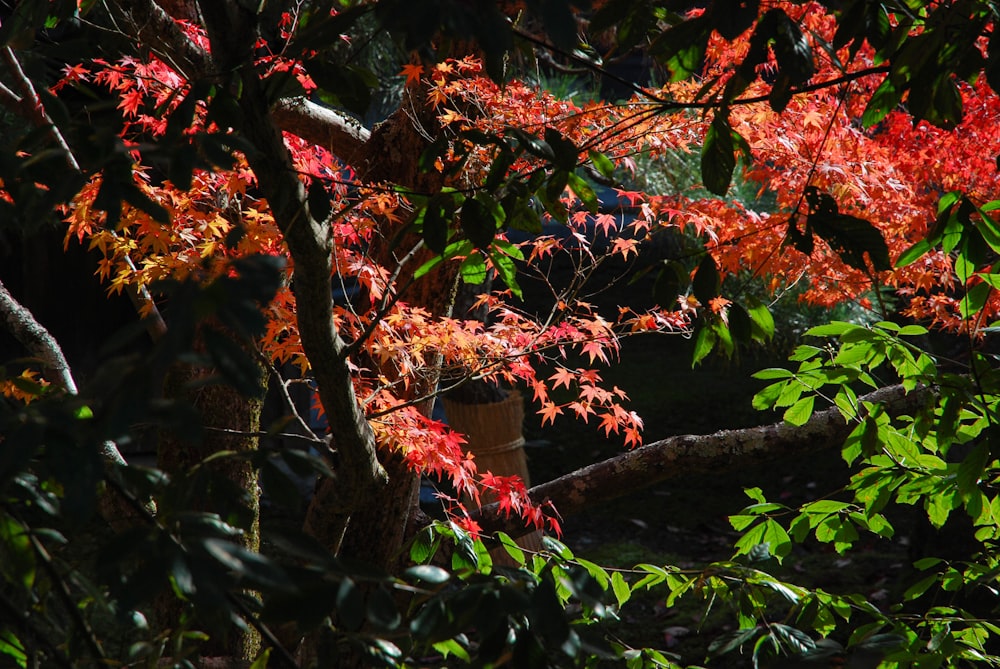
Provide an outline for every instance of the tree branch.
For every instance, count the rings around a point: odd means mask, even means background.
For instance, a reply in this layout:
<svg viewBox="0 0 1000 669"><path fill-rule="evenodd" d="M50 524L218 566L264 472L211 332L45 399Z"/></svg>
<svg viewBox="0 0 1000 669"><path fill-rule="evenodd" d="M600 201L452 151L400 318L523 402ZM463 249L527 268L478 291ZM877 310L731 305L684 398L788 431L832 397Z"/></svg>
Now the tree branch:
<svg viewBox="0 0 1000 669"><path fill-rule="evenodd" d="M161 59L190 81L214 77L220 72L211 55L190 39L167 12L152 0L134 0L128 3L108 2L108 9L114 19L128 23L131 30L120 30L124 35L135 34L139 44L150 49ZM316 104L303 97L281 99L273 111L273 117L282 129L328 149L347 164L359 156L370 135L369 131L356 120L335 110Z"/></svg>
<svg viewBox="0 0 1000 669"><path fill-rule="evenodd" d="M534 504L553 503L562 516L570 515L649 486L671 479L696 474L712 473L840 446L853 429L836 407L816 412L803 426L792 426L783 422L759 427L721 431L708 435L688 435L672 437L643 446L610 459L590 465L530 489L529 496ZM911 413L922 406L931 394L930 388L922 388L906 393L900 384L881 389L860 398L859 402L884 403L890 416ZM500 515L498 504L492 504L471 515L487 534L503 531L515 538L536 530L518 517Z"/></svg>
<svg viewBox="0 0 1000 669"><path fill-rule="evenodd" d="M370 138L370 131L358 121L327 107L314 103L303 97L281 99L273 110L273 119L283 130L298 136L311 143L324 147L346 163L352 165L361 156L364 145Z"/></svg>
<svg viewBox="0 0 1000 669"><path fill-rule="evenodd" d="M17 301L2 282L0 282L0 316L7 329L30 354L41 361L46 371L59 386L69 394L76 395L78 390L67 361L57 341L46 328L37 321L31 312ZM126 462L114 443L109 441L104 443L102 450L104 458L110 463L124 466Z"/></svg>

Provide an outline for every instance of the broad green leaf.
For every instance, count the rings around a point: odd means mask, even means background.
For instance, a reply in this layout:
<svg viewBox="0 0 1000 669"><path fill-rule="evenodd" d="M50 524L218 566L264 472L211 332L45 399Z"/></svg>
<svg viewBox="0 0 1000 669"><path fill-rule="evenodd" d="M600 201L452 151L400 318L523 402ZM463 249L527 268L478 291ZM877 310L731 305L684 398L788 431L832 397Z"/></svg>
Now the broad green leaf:
<svg viewBox="0 0 1000 669"><path fill-rule="evenodd" d="M432 647L446 659L452 654L467 663L471 662L471 658L468 651L454 639L449 639L432 644Z"/></svg>
<svg viewBox="0 0 1000 669"><path fill-rule="evenodd" d="M785 385L784 383L774 383L757 392L752 399L752 405L754 409L762 411L772 408L779 398Z"/></svg>
<svg viewBox="0 0 1000 669"><path fill-rule="evenodd" d="M728 119L728 110L723 108L718 110L706 134L702 148L701 157L701 169L702 179L706 188L711 192L717 195L725 195L731 182L736 163L734 152L733 132Z"/></svg>
<svg viewBox="0 0 1000 669"><path fill-rule="evenodd" d="M806 331L804 334L809 336L826 337L837 337L847 332L858 328L860 326L845 322L836 321L831 323L813 327Z"/></svg>
<svg viewBox="0 0 1000 669"><path fill-rule="evenodd" d="M0 656L6 656L9 662L22 669L26 669L28 665L27 661L28 657L24 645L16 635L9 629L5 627L0 627Z"/></svg>
<svg viewBox="0 0 1000 669"><path fill-rule="evenodd" d="M402 617L397 608L392 595L387 588L381 584L368 594L366 605L366 617L376 630L392 631L399 627ZM425 565L421 567L429 567Z"/></svg>
<svg viewBox="0 0 1000 669"><path fill-rule="evenodd" d="M553 127L546 127L544 135L545 141L551 148L554 154L552 161L554 165L567 173L570 177L571 184L578 161L579 150L574 143L566 138L563 134Z"/></svg>
<svg viewBox="0 0 1000 669"><path fill-rule="evenodd" d="M341 582L336 598L339 622L346 630L354 631L360 628L364 620L364 599L360 588L351 578L345 577Z"/></svg>
<svg viewBox="0 0 1000 669"><path fill-rule="evenodd" d="M754 332L753 323L747 311L740 305L735 302L729 305L728 312L728 322L730 331L735 342L743 344L750 342L753 337Z"/></svg>
<svg viewBox="0 0 1000 669"><path fill-rule="evenodd" d="M613 178L615 171L614 163L604 154L593 149L588 152L589 158L594 166L601 175L609 179Z"/></svg>
<svg viewBox="0 0 1000 669"><path fill-rule="evenodd" d="M786 379L794 377L794 373L789 370L782 368L767 368L752 374L752 378L763 380Z"/></svg>
<svg viewBox="0 0 1000 669"><path fill-rule="evenodd" d="M775 323L772 315L766 305L755 299L747 299L746 308L754 327L754 338L763 343L772 339L775 332Z"/></svg>
<svg viewBox="0 0 1000 669"><path fill-rule="evenodd" d="M880 122L891 112L897 108L902 99L905 89L894 84L889 74L872 95L862 116L862 124L866 129Z"/></svg>
<svg viewBox="0 0 1000 669"><path fill-rule="evenodd" d="M980 283L968 289L965 296L959 302L959 310L962 317L967 319L977 315L985 305L992 288L988 283Z"/></svg>
<svg viewBox="0 0 1000 669"><path fill-rule="evenodd" d="M0 520L0 571L8 580L19 583L29 590L35 582L36 570L36 564L35 555L27 529L16 520L8 515L1 515Z"/></svg>
<svg viewBox="0 0 1000 669"><path fill-rule="evenodd" d="M524 566L525 562L525 556L524 552L520 547L510 536L503 532L497 532L497 538L503 548L518 565Z"/></svg>
<svg viewBox="0 0 1000 669"><path fill-rule="evenodd" d="M941 577L937 574L931 574L930 576L926 576L907 588L903 595L903 600L908 602L918 598L930 589Z"/></svg>
<svg viewBox="0 0 1000 669"><path fill-rule="evenodd" d="M699 330L695 340L694 352L692 359L692 367L694 367L710 353L716 342L716 335L713 329L707 326L703 326Z"/></svg>
<svg viewBox="0 0 1000 669"><path fill-rule="evenodd" d="M504 254L491 251L489 255L492 265L503 282L511 291L514 296L521 299L523 295L520 287L517 281L517 268L510 256ZM480 283L486 278L476 282L470 281L466 278L464 266L463 269L463 279L468 283Z"/></svg>
<svg viewBox="0 0 1000 669"><path fill-rule="evenodd" d="M897 259L895 265L896 268L902 268L911 264L933 249L931 245L925 238L914 244L902 253Z"/></svg>
<svg viewBox="0 0 1000 669"><path fill-rule="evenodd" d="M725 633L712 641L708 648L709 653L715 655L720 655L728 653L739 648L745 643L763 633L764 629L756 625L745 629L740 629Z"/></svg>
<svg viewBox="0 0 1000 669"><path fill-rule="evenodd" d="M611 586L619 607L623 606L631 597L632 591L625 579L620 571L614 571L611 575Z"/></svg>
<svg viewBox="0 0 1000 669"><path fill-rule="evenodd" d="M209 538L201 542L205 550L232 574L251 583L268 589L283 590L296 590L288 575L281 566L269 558L238 545L221 539Z"/></svg>
<svg viewBox="0 0 1000 669"><path fill-rule="evenodd" d="M273 648L269 647L262 651L250 666L249 669L266 669Z"/></svg>
<svg viewBox="0 0 1000 669"><path fill-rule="evenodd" d="M473 252L464 259L460 266L460 273L464 282L468 284L475 285L481 284L486 280L488 273L487 266L483 255L479 252Z"/></svg>
<svg viewBox="0 0 1000 669"><path fill-rule="evenodd" d="M930 495L924 497L924 505L928 519L935 528L939 529L943 527L956 503L957 492L954 488L949 490L940 490L936 494Z"/></svg>
<svg viewBox="0 0 1000 669"><path fill-rule="evenodd" d="M415 579L434 585L439 585L446 582L451 578L451 574L445 569L432 565L423 564L413 566L406 569L403 573L404 576Z"/></svg>
<svg viewBox="0 0 1000 669"><path fill-rule="evenodd" d="M700 263L696 271L692 280L692 291L694 295L703 306L707 308L709 301L718 296L721 288L721 280L717 264L714 259L710 254L706 254Z"/></svg>
<svg viewBox="0 0 1000 669"><path fill-rule="evenodd" d="M488 249L492 243L497 231L498 221L488 207L476 198L467 198L461 208L460 220L462 228L468 238L477 249Z"/></svg>
<svg viewBox="0 0 1000 669"><path fill-rule="evenodd" d="M596 214L599 208L599 200L593 188L582 178L573 172L568 172L568 185L582 202L589 213Z"/></svg>

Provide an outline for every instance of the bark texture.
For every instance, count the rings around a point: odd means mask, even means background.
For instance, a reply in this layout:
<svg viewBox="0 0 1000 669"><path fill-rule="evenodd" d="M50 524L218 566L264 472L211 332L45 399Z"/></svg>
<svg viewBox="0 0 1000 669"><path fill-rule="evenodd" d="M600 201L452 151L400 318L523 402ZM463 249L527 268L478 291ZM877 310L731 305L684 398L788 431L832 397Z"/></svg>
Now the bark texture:
<svg viewBox="0 0 1000 669"><path fill-rule="evenodd" d="M244 122L241 132L257 150L249 153L248 160L286 242L295 265L294 286L298 322L303 349L309 359L339 458L337 488L327 498L330 513L320 538L334 553L338 550L350 513L385 488L387 477L376 457L374 435L357 401L347 358L347 344L340 335L333 320L333 300L331 288L333 237L332 228L310 215L304 186L298 178L280 131L272 118L263 85L253 67L253 49L257 36L256 16L239 2L213 0L200 3L219 71L240 73L244 86L241 100Z"/></svg>
<svg viewBox="0 0 1000 669"><path fill-rule="evenodd" d="M180 440L169 433L164 434L158 449L158 466L170 475L181 476L190 472L206 458L222 451L249 452L258 449L259 439L252 435L260 432L263 397L246 397L227 384L219 383L204 384L205 379L212 371L177 362L170 371L165 384L165 394L169 397L184 397L193 405L203 420L204 438L196 443ZM217 487L222 479L232 484L232 489L204 490L205 498L193 500L194 509L217 510L218 505L210 500L216 498L228 499L242 507L241 515L248 520L238 543L249 550L258 551L260 547L260 501L257 472L248 461L228 458L215 461L210 466L212 473L219 478L210 482L208 486ZM245 632L235 633L226 641L212 639L202 650L206 653L234 658L237 662L250 663L259 655L261 644L260 635L252 627ZM167 620L177 620L181 614L182 604L172 597L161 601L159 614Z"/></svg>

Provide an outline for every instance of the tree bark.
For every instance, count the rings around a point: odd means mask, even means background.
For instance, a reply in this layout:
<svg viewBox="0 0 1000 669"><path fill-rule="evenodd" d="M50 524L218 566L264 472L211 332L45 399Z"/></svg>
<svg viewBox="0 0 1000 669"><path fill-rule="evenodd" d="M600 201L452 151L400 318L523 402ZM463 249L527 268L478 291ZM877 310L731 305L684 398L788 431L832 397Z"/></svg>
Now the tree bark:
<svg viewBox="0 0 1000 669"><path fill-rule="evenodd" d="M194 367L178 361L168 372L164 390L166 396L173 398L184 397L193 405L202 419L203 439L196 443L180 440L170 433L163 434L158 449L157 460L159 468L174 476L182 476L189 473L206 458L223 451L250 452L258 449L259 439L254 435L260 432L263 397L246 397L226 383L202 383L213 370ZM210 501L210 497L223 497L242 507L241 514L246 520L239 542L245 549L257 552L260 547L260 504L257 471L247 460L228 458L215 461L210 466L213 475L229 481L242 496L234 499L233 491L223 489L219 491L205 490L206 498L192 500L194 509L215 510L219 507ZM259 634L252 627L243 632L233 631L227 641L212 639L201 649L204 654L231 657L243 663L252 662L260 652L261 642ZM170 597L160 602L158 614L172 624L178 621L183 605ZM209 482L208 486L218 486L217 482Z"/></svg>
<svg viewBox="0 0 1000 669"><path fill-rule="evenodd" d="M793 426L783 422L759 427L721 431L708 435L688 435L672 437L645 445L623 454L582 468L529 490L530 499L537 504L552 503L562 516L567 516L649 486L688 475L712 473L840 446L855 426L844 420L837 407L815 412L803 426ZM930 388L922 388L906 393L900 385L881 389L860 398L861 402L884 403L890 416L912 413L924 405L932 394ZM496 504L484 507L475 517L486 534L502 531L515 538L534 531L535 527L525 526L520 518L501 516Z"/></svg>

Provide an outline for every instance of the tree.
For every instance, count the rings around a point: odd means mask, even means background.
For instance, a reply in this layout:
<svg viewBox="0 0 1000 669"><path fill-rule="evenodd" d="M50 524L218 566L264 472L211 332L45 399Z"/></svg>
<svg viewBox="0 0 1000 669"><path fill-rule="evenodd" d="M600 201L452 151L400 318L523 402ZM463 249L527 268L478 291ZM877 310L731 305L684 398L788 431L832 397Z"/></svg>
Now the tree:
<svg viewBox="0 0 1000 669"><path fill-rule="evenodd" d="M764 274L776 288L810 276L804 298L821 303L874 299L884 319L893 315L880 298L888 287L907 304L902 312L977 337L994 314L995 180L996 47L989 3L875 5L862 2L766 6L753 2L673 13L653 2L607 2L588 14L575 2L532 3L517 21L506 4L348 3L334 11L319 3L251 10L237 2L155 3L151 0L80 9L73 3L21 2L1 28L9 86L0 89L4 103L38 129L23 133L3 164L4 212L18 223L60 207L68 223L67 243L86 242L101 253L99 271L116 291L130 290L147 319L160 311L151 291L167 290L170 315L146 364L77 398L44 393L29 372L12 386L40 401L9 406L7 443L23 445L6 478L55 510L43 483L65 478L54 452L91 473L63 492L84 517L100 479L128 505L139 523L124 534L142 547L165 546L158 561L125 550L129 567L109 589L120 612L145 603L152 573L163 575L217 637L231 619L259 621L241 586L261 592L264 616L359 639L389 663L395 657L379 636L400 628L390 591L451 578L426 568L393 582L336 564L323 551L395 573L407 539L418 536L410 557L427 560L440 533L459 541L452 564L483 598L513 591L464 569L489 562L467 535L487 522L455 498L452 527L417 531L412 515L419 472L436 473L473 499L484 485L498 495L500 512L558 530L556 517L518 481L475 470L455 435L428 416L442 381L479 379L525 386L546 422L569 412L637 446L642 422L593 367L614 357L620 338L634 332L697 332L696 358L768 338L775 327L765 307L737 292L722 296L722 275ZM781 557L811 531L847 549L853 526L888 535L884 496L925 503L933 522L962 505L984 529L984 556L971 583L987 575L994 520L988 444L992 367L978 356L972 382L951 376L926 413L858 397L852 384L876 385L872 371L887 360L908 390L944 381L930 359L899 339L918 331L885 324L873 329L834 325L813 333L840 337L839 355L821 362L819 347L798 350L799 372L764 371L775 382L757 403L785 408L786 423L814 428L816 396L825 385L842 415L854 422L846 453L870 466L853 484L858 498L835 509L804 508L788 532L770 515L783 510L762 499L733 522L746 533L737 554ZM542 319L518 310L519 271L538 271L558 252L578 259L581 280L601 264L629 259L660 228L693 230L695 264L665 263L657 282L660 307L605 316L579 298L581 285L552 286L554 309ZM563 645L570 628L544 629L545 608L579 596L589 621L604 611L587 578L624 604L631 589L665 582L676 597L697 581L656 573L632 585L579 562L556 541L553 563L534 563L525 625L513 630L512 653L533 662L540 644ZM510 77L526 50L603 75L596 44L610 44L604 57L642 49L671 82L620 104L566 102ZM315 384L331 438L310 437L322 456L258 450L259 408L241 397L259 393L261 361L296 364ZM270 489L281 483L277 460L314 469L325 476L309 508L306 537L284 541L310 567L279 566L256 551L253 473ZM167 469L171 482L127 468L102 474L97 454L130 437L137 420L155 420L177 433L193 403L219 441L184 432L164 452L185 457ZM651 162L683 151L700 153L702 188L664 195L620 187L618 198L637 215L629 223L604 210L594 185L625 178L637 155ZM461 617L471 605L442 588L429 593L411 629L418 642L442 654L470 652L455 639L468 625L484 630L479 652L502 652L510 631L505 623ZM358 61L382 29L403 40L405 86L398 110L370 131L345 112L363 113L378 82ZM4 574L29 592L45 548L19 512L5 517L6 547L18 565ZM876 619L855 645L896 621L847 598L787 590L817 611L804 625L828 636L834 616L855 605ZM798 629L764 625L743 611L740 633L718 645L814 649ZM491 314L486 324L449 311L457 282L498 282L479 301ZM743 178L778 195L771 214L725 195L741 161ZM984 625L955 625L952 646L928 652L957 658L993 631ZM19 614L5 641L11 657L46 631ZM174 392L159 404L147 387L178 357L195 368L171 368ZM782 583L734 564L722 567L733 579L781 591ZM83 448L40 452L37 445L69 415L64 442ZM973 456L953 465L943 459L953 441L973 443ZM307 584L327 598L300 617ZM925 618L935 640L952 614ZM566 238L540 234L549 219L567 227ZM351 300L335 302L330 283L358 292ZM879 447L918 458L919 473L892 451L880 462ZM191 620L181 613L170 629L178 640ZM97 635L87 633L91 656L103 655ZM517 245L506 234L517 229L535 236ZM900 637L917 653L920 630ZM909 433L889 418L914 415ZM720 597L730 592L723 578L711 584ZM552 392L562 386L574 397L558 402ZM367 601L367 627L357 613L358 601ZM331 653L315 636L312 653Z"/></svg>

